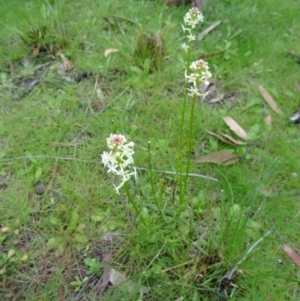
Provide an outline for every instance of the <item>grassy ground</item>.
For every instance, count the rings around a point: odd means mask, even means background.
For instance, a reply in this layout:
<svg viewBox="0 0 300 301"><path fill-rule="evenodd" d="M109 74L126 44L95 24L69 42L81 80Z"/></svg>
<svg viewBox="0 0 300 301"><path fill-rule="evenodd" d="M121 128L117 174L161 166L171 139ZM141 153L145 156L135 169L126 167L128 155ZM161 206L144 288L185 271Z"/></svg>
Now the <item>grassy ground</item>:
<svg viewBox="0 0 300 301"><path fill-rule="evenodd" d="M287 122L299 105L299 61L286 53L300 53L299 1L262 0L206 1L203 8L205 20L198 32L219 20L226 20L194 46L192 60L211 53L207 60L220 94L225 94L223 101L214 105L200 102L196 105L192 156L196 159L204 154L226 150L242 156L243 160L230 166L192 163L191 172L217 178L219 182L190 177L184 198L186 207L178 209L178 184L176 176L152 172L153 190L148 172L139 171L139 180L129 186L140 213L137 217L123 190L117 195L112 185L116 180L106 173L100 161L100 155L106 148L106 139L110 133L121 133L136 144L135 165L148 168L148 140L152 145L151 157L154 169L173 171L177 168L179 126L182 110L185 61L180 44L185 40L180 26L189 6L169 7L158 1L130 0L126 1L23 1L13 0L0 3L0 77L1 109L0 132L0 204L0 296L2 300L115 300L299 300L299 270L282 250L282 244L288 244L299 251L299 126ZM251 139L243 146L230 146L207 134L204 129L230 132L221 117L229 114L247 131ZM283 116L276 115L265 103L258 90L257 85L263 85L273 96L283 112ZM129 281L119 285L113 271L117 271ZM221 279L236 266L236 271L228 282ZM84 70L88 76L77 83L73 79ZM67 72L62 64L67 59L75 66ZM272 116L271 130L263 120L268 114ZM104 51L112 48L119 50L105 57ZM239 264L249 249L251 253ZM270 235L259 241L270 230ZM255 241L260 243L251 250Z"/></svg>

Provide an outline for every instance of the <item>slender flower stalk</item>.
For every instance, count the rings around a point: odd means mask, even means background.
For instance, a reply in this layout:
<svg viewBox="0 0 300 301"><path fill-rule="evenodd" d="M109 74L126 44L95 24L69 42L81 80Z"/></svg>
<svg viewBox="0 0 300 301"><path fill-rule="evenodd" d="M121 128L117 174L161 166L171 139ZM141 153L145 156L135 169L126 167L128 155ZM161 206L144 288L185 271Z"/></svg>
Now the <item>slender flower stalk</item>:
<svg viewBox="0 0 300 301"><path fill-rule="evenodd" d="M207 62L203 60L198 60L191 63L192 49L193 44L196 39L195 30L197 25L203 21L203 16L199 9L194 7L188 11L184 17L184 25L182 25L183 32L186 33L187 42L183 43L181 46L186 54L186 69L184 74L186 83L185 86L183 107L181 119L181 124L179 140L179 167L178 171L179 175L180 201L181 207L184 203L184 195L186 190L188 175L191 163L191 155L194 135L193 131L194 115L196 100L200 97L204 98L206 94L201 93L198 86L202 83L208 84L208 81L211 76ZM192 99L189 122L188 149L188 161L186 167L186 176L183 180L183 168L184 170L183 158L184 152L183 131L185 120L185 113L189 96Z"/></svg>

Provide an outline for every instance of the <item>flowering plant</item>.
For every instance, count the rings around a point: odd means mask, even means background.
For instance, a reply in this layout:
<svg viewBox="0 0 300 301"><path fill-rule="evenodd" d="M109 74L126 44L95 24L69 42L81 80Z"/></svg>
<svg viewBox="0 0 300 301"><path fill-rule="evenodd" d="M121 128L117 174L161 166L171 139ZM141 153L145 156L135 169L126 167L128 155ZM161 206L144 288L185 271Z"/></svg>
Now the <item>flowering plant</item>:
<svg viewBox="0 0 300 301"><path fill-rule="evenodd" d="M204 95L199 92L199 84L203 82L206 85L208 85L208 80L211 76L207 62L203 60L199 60L195 61L190 64L191 47L194 40L196 40L196 36L194 35L194 31L198 23L203 22L203 16L201 12L198 8L194 7L188 11L184 17L184 25L182 25L183 31L188 33L186 37L188 40L188 44L184 43L181 46L188 54L187 62L188 61L187 69L185 72L185 78L187 83L192 84L187 90L188 91L188 95L192 97L196 96L200 96L204 97Z"/></svg>
<svg viewBox="0 0 300 301"><path fill-rule="evenodd" d="M101 156L103 165L107 168L107 173L111 173L114 175L121 177L121 182L118 186L114 186L119 195L119 189L133 176L137 179L137 174L135 168L131 166L134 162L133 156L134 152L134 142L128 142L124 135L118 134L110 134L110 137L106 138L107 145L110 150L110 152L104 151Z"/></svg>
<svg viewBox="0 0 300 301"><path fill-rule="evenodd" d="M196 40L196 36L194 35L194 31L198 23L203 22L203 16L201 12L198 8L194 7L188 11L184 17L184 24L186 25L182 25L182 27L183 31L188 33L187 37L188 41L188 44L184 43L181 45L183 49L187 52L190 48L191 44L192 41Z"/></svg>
<svg viewBox="0 0 300 301"><path fill-rule="evenodd" d="M178 161L179 166L178 168L180 193L180 209L185 206L184 193L187 188L187 179L191 165L191 158L194 136L194 121L195 105L199 95L203 100L207 93L201 93L199 87L201 83L208 85L208 79L212 76L209 70L208 63L201 59L194 61L191 60L193 43L196 39L195 30L197 25L201 22L203 22L203 16L199 8L193 7L184 15L184 23L181 27L186 34L187 42L182 44L181 46L186 53L186 68L184 73L186 84L182 111L179 141L179 148ZM188 146L188 153L187 151L188 159L185 167L183 155L185 134L183 130L184 128L188 96L192 98L191 104L189 107L190 112L189 125L189 132L187 144ZM185 178L183 175L183 170L186 169Z"/></svg>

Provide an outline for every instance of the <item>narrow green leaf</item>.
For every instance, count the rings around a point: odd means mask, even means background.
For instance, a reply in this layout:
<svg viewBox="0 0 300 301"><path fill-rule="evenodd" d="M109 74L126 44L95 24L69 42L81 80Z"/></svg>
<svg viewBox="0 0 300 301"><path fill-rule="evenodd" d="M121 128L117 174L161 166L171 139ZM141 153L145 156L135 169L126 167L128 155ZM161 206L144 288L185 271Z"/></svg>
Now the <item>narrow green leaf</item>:
<svg viewBox="0 0 300 301"><path fill-rule="evenodd" d="M66 230L68 232L66 233L72 234L75 230L78 224L79 216L77 212L76 211L72 211L70 221L68 226Z"/></svg>

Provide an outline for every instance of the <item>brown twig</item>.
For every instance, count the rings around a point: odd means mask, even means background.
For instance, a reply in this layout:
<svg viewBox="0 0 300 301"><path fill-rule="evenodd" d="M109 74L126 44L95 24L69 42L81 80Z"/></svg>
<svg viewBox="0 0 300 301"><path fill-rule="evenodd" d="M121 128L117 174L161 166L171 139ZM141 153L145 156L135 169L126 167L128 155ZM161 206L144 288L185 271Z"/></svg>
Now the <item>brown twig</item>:
<svg viewBox="0 0 300 301"><path fill-rule="evenodd" d="M223 50L207 54L203 54L199 56L199 59L204 59L220 55L226 52L226 49Z"/></svg>

